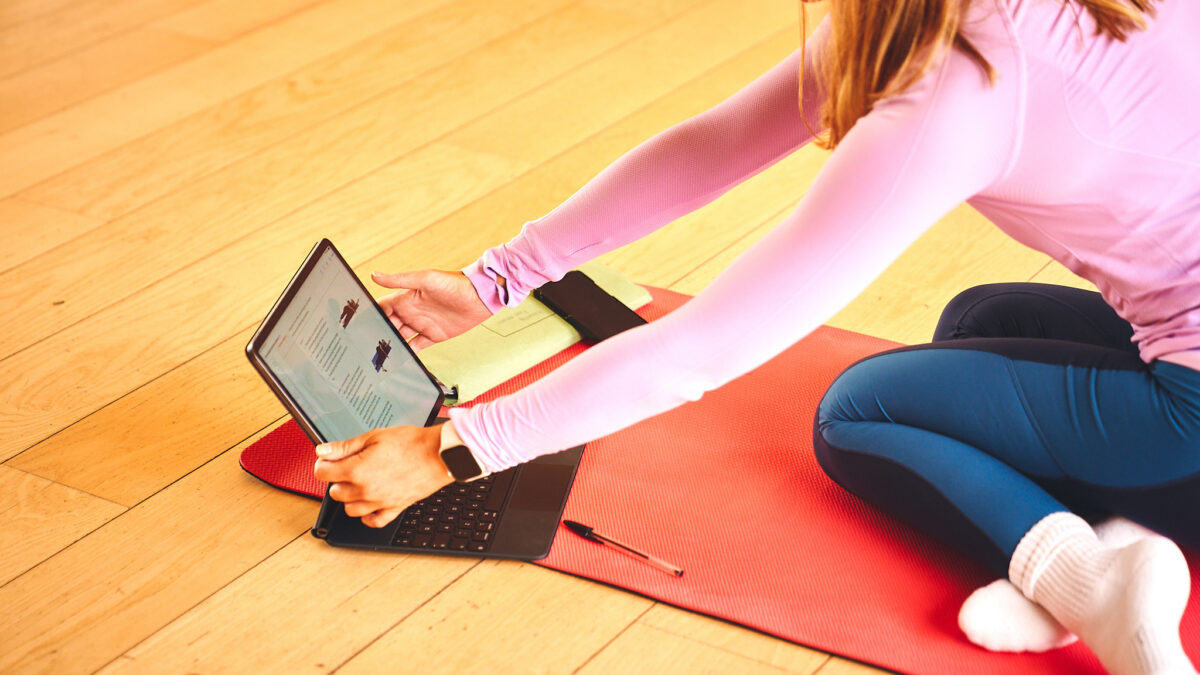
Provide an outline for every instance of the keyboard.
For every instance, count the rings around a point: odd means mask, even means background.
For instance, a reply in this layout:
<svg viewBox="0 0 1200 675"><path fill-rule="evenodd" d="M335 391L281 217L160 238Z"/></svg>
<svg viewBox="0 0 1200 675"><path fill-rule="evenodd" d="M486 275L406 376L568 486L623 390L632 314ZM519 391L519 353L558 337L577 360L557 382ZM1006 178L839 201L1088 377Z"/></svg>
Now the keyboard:
<svg viewBox="0 0 1200 675"><path fill-rule="evenodd" d="M425 549L485 553L491 545L503 505L512 483L514 471L509 470L469 483L455 483L447 486L403 512L394 540L395 545Z"/></svg>

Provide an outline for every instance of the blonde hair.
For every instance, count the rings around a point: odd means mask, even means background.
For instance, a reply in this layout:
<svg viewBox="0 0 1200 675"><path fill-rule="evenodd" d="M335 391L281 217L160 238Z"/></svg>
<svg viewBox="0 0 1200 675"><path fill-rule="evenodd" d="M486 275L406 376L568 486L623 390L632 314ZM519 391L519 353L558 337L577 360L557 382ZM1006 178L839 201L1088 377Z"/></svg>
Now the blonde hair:
<svg viewBox="0 0 1200 675"><path fill-rule="evenodd" d="M990 64L963 36L960 30L962 17L971 0L829 0L829 11L832 31L828 42L817 60L817 76L827 94L821 117L828 134L818 142L828 148L836 147L858 120L869 112L879 100L904 91L928 72L950 48L959 48L979 65L991 82L995 74ZM1085 9L1096 22L1097 32L1124 41L1130 31L1144 29L1147 15L1153 15L1152 0L1060 0ZM807 15L801 2L802 30L806 31Z"/></svg>

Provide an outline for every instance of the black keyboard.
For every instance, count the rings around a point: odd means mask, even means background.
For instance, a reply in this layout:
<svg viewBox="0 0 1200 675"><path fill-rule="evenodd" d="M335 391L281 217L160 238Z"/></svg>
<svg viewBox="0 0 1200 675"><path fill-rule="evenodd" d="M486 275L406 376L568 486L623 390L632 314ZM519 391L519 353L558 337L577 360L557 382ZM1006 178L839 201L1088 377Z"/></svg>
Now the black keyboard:
<svg viewBox="0 0 1200 675"><path fill-rule="evenodd" d="M485 553L492 543L502 507L512 482L514 472L510 470L466 484L455 483L447 486L406 510L400 517L400 525L396 532L394 543L401 546L427 549Z"/></svg>

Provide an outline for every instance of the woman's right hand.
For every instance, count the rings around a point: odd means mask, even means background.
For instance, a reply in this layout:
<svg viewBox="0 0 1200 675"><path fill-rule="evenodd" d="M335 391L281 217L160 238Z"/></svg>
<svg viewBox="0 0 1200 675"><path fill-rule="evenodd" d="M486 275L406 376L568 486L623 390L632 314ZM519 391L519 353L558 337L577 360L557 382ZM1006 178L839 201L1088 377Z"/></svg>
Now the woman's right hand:
<svg viewBox="0 0 1200 675"><path fill-rule="evenodd" d="M436 270L391 273L372 273L373 282L387 288L400 289L379 299L379 304L402 336L416 350L461 334L492 315L479 297L471 281L462 273Z"/></svg>

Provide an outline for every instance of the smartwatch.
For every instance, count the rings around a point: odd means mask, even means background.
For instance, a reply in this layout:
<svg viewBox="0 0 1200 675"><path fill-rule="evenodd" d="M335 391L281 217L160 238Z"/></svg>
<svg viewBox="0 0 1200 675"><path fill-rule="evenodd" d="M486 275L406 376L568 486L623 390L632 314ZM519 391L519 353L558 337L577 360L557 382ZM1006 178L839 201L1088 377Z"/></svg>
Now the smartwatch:
<svg viewBox="0 0 1200 675"><path fill-rule="evenodd" d="M456 482L467 483L483 478L490 474L484 469L469 447L465 445L449 422L442 424L441 431L441 440L439 454L450 475Z"/></svg>

